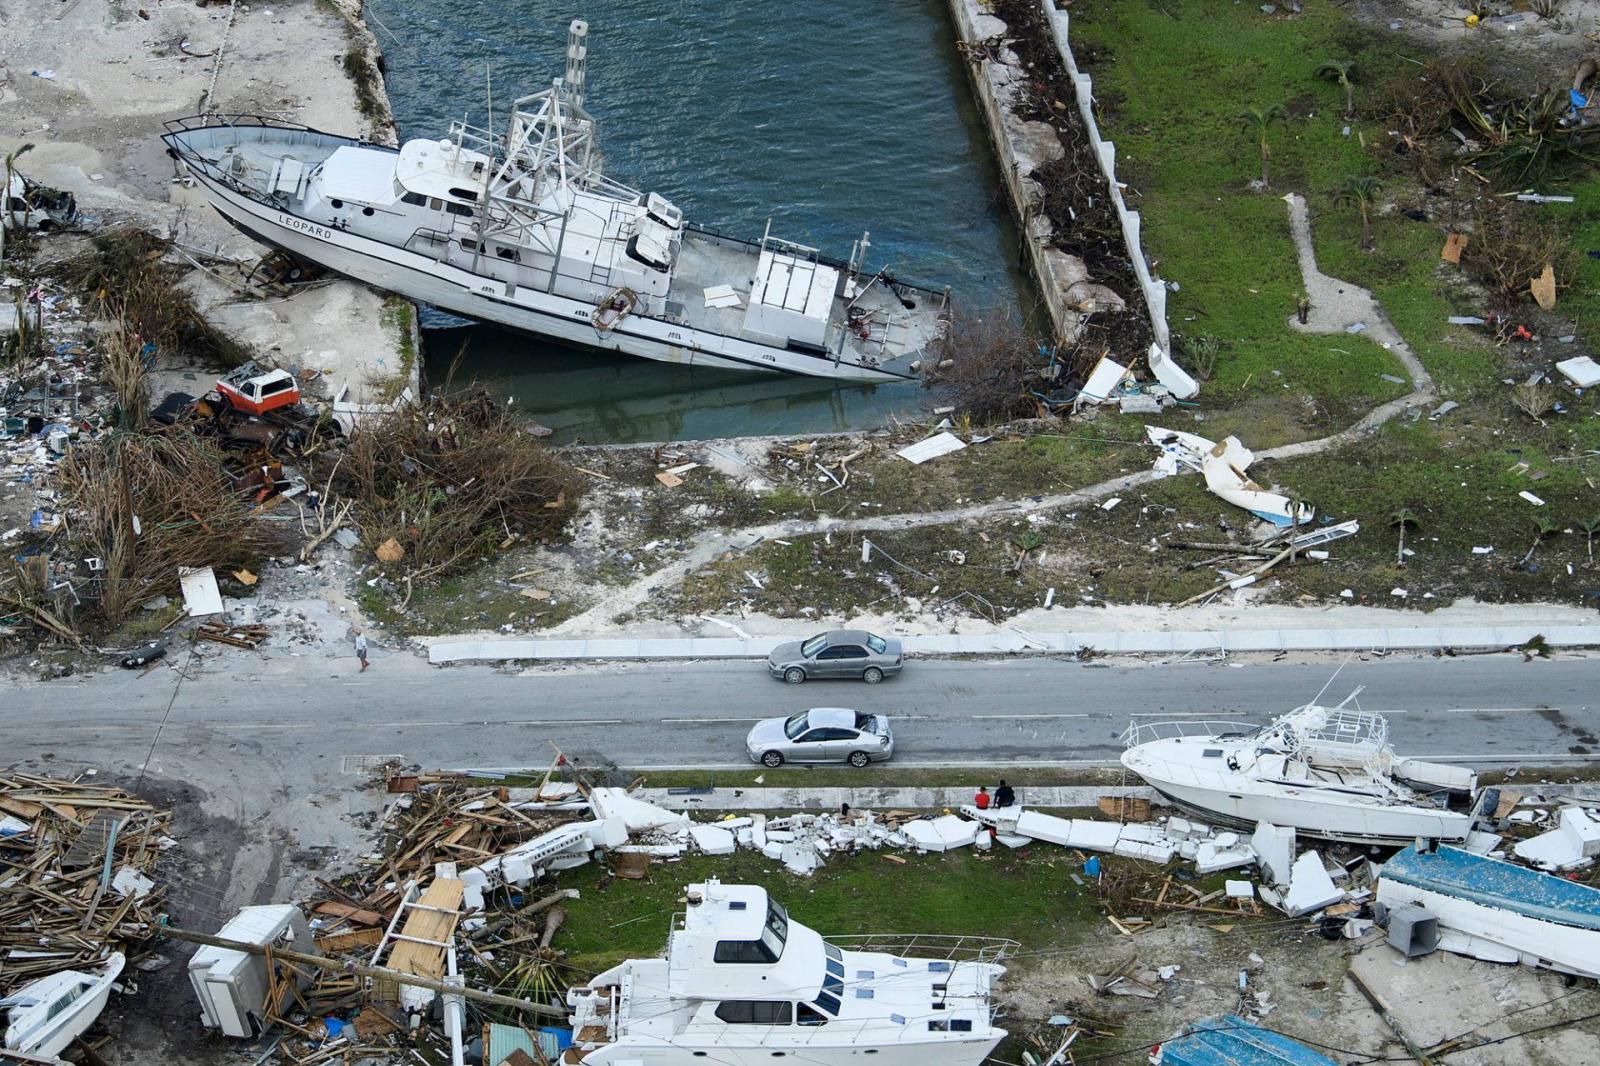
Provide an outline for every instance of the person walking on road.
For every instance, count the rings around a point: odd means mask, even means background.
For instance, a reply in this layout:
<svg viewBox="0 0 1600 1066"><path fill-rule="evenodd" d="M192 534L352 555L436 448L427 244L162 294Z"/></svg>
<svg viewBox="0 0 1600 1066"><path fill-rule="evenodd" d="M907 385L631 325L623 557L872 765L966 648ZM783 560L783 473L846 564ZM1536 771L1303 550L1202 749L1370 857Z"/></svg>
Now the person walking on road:
<svg viewBox="0 0 1600 1066"><path fill-rule="evenodd" d="M364 632L358 630L354 639L354 646L356 654L360 662L360 672L364 672L369 667L368 656L368 642Z"/></svg>

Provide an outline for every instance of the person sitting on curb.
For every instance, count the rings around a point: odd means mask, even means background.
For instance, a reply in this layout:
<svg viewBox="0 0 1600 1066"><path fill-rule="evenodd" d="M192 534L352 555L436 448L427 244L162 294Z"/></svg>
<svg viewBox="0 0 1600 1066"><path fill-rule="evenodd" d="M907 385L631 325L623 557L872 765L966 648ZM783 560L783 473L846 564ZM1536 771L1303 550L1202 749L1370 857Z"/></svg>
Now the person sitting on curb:
<svg viewBox="0 0 1600 1066"><path fill-rule="evenodd" d="M1008 808L1016 805L1017 799L1014 791L1005 780L1001 779L995 792L993 805L998 808Z"/></svg>
<svg viewBox="0 0 1600 1066"><path fill-rule="evenodd" d="M989 809L991 802L991 797L986 786L979 786L973 801L975 807L979 810L985 810Z"/></svg>

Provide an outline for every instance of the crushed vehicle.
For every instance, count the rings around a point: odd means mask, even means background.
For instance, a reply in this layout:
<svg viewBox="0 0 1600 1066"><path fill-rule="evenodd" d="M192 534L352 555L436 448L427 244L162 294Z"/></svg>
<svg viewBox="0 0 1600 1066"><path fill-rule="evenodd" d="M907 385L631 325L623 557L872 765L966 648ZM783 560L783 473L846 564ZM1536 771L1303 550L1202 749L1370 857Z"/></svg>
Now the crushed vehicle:
<svg viewBox="0 0 1600 1066"><path fill-rule="evenodd" d="M79 216L75 198L71 193L50 188L14 171L10 179L4 211L0 213L0 224L8 231L19 232L34 230L44 232L54 229L65 229L77 224Z"/></svg>

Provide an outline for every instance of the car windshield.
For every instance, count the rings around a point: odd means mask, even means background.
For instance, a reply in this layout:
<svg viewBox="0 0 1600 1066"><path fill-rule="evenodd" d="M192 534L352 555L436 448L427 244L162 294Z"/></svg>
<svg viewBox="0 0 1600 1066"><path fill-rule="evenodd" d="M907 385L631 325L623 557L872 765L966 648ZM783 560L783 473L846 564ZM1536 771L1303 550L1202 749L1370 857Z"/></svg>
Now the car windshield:
<svg viewBox="0 0 1600 1066"><path fill-rule="evenodd" d="M808 729L807 716L808 712L800 712L784 721L784 734L791 740L795 740Z"/></svg>
<svg viewBox="0 0 1600 1066"><path fill-rule="evenodd" d="M887 645L886 641L882 638L874 634L869 633L866 637L866 642L871 651L876 654L882 654L886 651Z"/></svg>
<svg viewBox="0 0 1600 1066"><path fill-rule="evenodd" d="M826 644L828 634L819 634L805 641L801 646L801 653L804 657L813 658Z"/></svg>

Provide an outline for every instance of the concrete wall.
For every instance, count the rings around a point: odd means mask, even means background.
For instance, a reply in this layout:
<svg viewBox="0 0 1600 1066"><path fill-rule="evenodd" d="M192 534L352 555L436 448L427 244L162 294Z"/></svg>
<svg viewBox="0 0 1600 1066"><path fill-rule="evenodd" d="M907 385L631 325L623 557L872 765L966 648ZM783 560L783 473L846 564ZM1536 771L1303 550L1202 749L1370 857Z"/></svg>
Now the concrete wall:
<svg viewBox="0 0 1600 1066"><path fill-rule="evenodd" d="M1063 154L1053 128L1046 123L1022 121L1009 107L1016 81L1023 77L1013 52L1002 50L998 61L966 62L1016 214L1021 220L1023 241L1059 342L1075 337L1083 311L1091 301L1123 302L1119 296L1090 280L1082 260L1047 246L1052 226L1040 209L1041 189L1026 176L1042 163ZM1055 9L1054 0L1038 0L1067 73L1073 85L1078 111L1104 176L1156 342L1148 355L1151 371L1181 399L1194 396L1199 387L1170 357L1171 343L1166 314L1166 286L1151 273L1141 247L1141 216L1128 208L1115 175L1115 145L1101 136L1093 110L1092 79L1078 69L1068 41L1069 16ZM950 0L959 38L970 47L1006 31L1004 22L982 10L983 0Z"/></svg>

